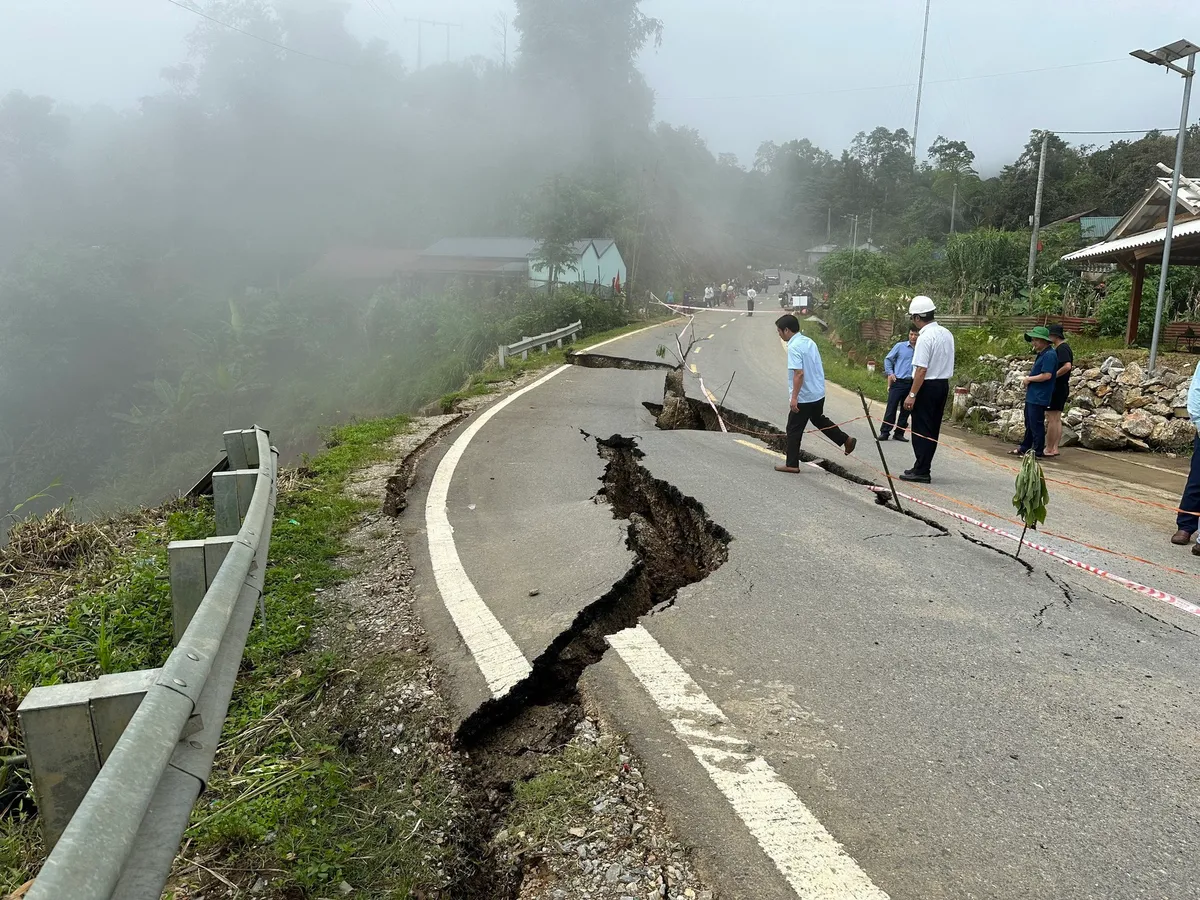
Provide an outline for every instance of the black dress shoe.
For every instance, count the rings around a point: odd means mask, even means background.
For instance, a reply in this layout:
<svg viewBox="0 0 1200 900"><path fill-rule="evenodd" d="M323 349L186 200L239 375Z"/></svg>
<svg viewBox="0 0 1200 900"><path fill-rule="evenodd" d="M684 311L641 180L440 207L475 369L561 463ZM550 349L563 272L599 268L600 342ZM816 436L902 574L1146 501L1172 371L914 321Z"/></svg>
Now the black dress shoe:
<svg viewBox="0 0 1200 900"><path fill-rule="evenodd" d="M907 443L910 441L901 434L897 434L892 440L900 442Z"/></svg>
<svg viewBox="0 0 1200 900"><path fill-rule="evenodd" d="M879 437L880 442L885 441L886 441L890 439L890 434L883 434L881 433Z"/></svg>
<svg viewBox="0 0 1200 900"><path fill-rule="evenodd" d="M922 474L909 471L906 471L899 476L901 480L908 482L920 483L927 484L931 484L931 476L927 474Z"/></svg>

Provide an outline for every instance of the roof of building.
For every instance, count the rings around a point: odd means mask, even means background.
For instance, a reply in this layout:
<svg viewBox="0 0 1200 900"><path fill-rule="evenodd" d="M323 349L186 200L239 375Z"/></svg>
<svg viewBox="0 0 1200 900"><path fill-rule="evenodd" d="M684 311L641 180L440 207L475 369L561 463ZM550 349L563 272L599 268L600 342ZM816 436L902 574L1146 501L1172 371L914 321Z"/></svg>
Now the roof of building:
<svg viewBox="0 0 1200 900"><path fill-rule="evenodd" d="M1137 203L1106 232L1106 239L1061 257L1067 263L1116 262L1131 266L1135 261L1160 262L1165 242L1166 222L1171 194L1171 178L1158 178ZM1181 176L1178 195L1177 218L1173 233L1171 262L1186 265L1200 265L1200 182Z"/></svg>
<svg viewBox="0 0 1200 900"><path fill-rule="evenodd" d="M1166 226L1098 243L1061 257L1064 262L1079 262L1101 259L1115 259L1122 256L1140 257L1161 254L1162 246L1165 242ZM1200 259L1200 217L1186 222L1176 224L1173 233L1172 262L1186 263L1190 260ZM1147 248L1156 248L1155 254L1137 253Z"/></svg>
<svg viewBox="0 0 1200 900"><path fill-rule="evenodd" d="M1121 216L1084 216L1079 218L1079 222L1082 236L1085 240L1100 240L1107 236L1116 226L1120 222Z"/></svg>
<svg viewBox="0 0 1200 900"><path fill-rule="evenodd" d="M440 240L420 253L423 258L446 257L459 259L518 260L527 259L535 253L540 243L538 239L526 237L505 238L454 237ZM590 244L594 245L598 256L603 256L615 243L612 239L589 238L574 242L576 253L581 256Z"/></svg>
<svg viewBox="0 0 1200 900"><path fill-rule="evenodd" d="M513 238L494 238L455 237L439 240L419 254L424 257L444 257L517 260L526 258L536 249L538 241L532 238L521 237Z"/></svg>
<svg viewBox="0 0 1200 900"><path fill-rule="evenodd" d="M826 243L810 248L804 252L811 253L830 253L835 252L840 249L838 245L830 243Z"/></svg>
<svg viewBox="0 0 1200 900"><path fill-rule="evenodd" d="M1119 220L1110 233L1114 239L1143 232L1165 223L1171 194L1171 178L1158 178L1141 199ZM1200 187L1193 179L1181 178L1178 195L1177 214L1184 217L1200 215Z"/></svg>

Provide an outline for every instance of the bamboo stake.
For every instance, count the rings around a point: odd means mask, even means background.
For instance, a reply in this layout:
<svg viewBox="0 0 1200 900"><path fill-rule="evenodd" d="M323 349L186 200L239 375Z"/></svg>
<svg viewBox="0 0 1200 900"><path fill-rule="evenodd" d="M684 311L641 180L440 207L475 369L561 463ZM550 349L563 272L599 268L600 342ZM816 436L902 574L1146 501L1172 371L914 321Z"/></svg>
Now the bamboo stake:
<svg viewBox="0 0 1200 900"><path fill-rule="evenodd" d="M869 411L869 407L861 388L858 391L859 397L881 460L885 474L888 480L893 499L899 512L904 512L900 502L888 464L872 418Z"/></svg>

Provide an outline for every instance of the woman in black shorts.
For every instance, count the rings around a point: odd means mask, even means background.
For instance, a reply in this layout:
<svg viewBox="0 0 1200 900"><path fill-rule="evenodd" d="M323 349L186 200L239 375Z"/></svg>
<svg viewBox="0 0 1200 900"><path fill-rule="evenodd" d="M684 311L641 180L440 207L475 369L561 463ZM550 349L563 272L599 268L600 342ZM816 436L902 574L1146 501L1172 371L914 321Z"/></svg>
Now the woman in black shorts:
<svg viewBox="0 0 1200 900"><path fill-rule="evenodd" d="M1056 458L1059 454L1059 445L1062 435L1062 416L1069 394L1070 373L1073 368L1073 351L1065 339L1062 325L1051 325L1048 330L1058 358L1058 365L1054 390L1046 415L1046 444L1044 456Z"/></svg>

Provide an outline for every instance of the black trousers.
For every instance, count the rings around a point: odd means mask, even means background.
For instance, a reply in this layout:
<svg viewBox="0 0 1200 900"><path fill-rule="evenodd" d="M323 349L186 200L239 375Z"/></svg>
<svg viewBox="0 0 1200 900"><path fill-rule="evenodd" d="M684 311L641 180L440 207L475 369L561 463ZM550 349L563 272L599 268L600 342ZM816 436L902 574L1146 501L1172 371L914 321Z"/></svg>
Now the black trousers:
<svg viewBox="0 0 1200 900"><path fill-rule="evenodd" d="M880 428L880 438L886 440L889 436L894 427L900 435L904 434L909 422L910 412L903 408L903 402L907 395L911 391L912 379L897 379L889 388L886 409L883 422Z"/></svg>
<svg viewBox="0 0 1200 900"><path fill-rule="evenodd" d="M753 315L755 304L755 300L748 298L747 303L747 307L748 317L752 317Z"/></svg>
<svg viewBox="0 0 1200 900"><path fill-rule="evenodd" d="M946 403L949 395L949 379L926 379L916 398L911 414L912 442L915 460L912 472L922 475L930 475L932 462L935 454Z"/></svg>
<svg viewBox="0 0 1200 900"><path fill-rule="evenodd" d="M804 433L810 421L838 446L844 446L848 438L846 434L823 413L825 398L811 402L798 404L798 411L789 411L786 432L787 449L786 456L786 466L798 468L800 460L800 447Z"/></svg>
<svg viewBox="0 0 1200 900"><path fill-rule="evenodd" d="M1182 511L1177 514L1177 528L1191 532L1195 532L1200 529L1196 512L1200 510L1200 435L1195 440L1189 473L1179 507Z"/></svg>

